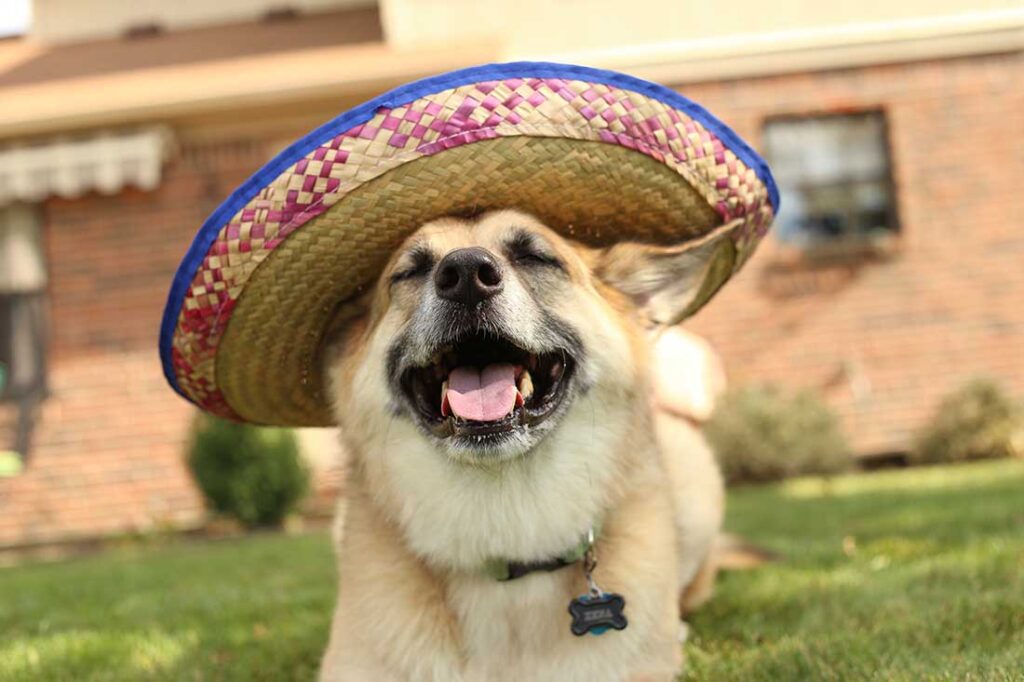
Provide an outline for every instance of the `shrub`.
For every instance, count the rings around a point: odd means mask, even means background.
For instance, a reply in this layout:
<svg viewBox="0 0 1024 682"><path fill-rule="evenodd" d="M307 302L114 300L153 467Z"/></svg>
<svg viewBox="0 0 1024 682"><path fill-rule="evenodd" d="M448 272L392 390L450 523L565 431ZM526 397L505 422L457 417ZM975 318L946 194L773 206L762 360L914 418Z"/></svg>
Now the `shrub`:
<svg viewBox="0 0 1024 682"><path fill-rule="evenodd" d="M989 379L974 379L943 399L930 420L917 435L911 454L912 461L919 463L957 462L1024 455L1024 409L1001 389L999 385Z"/></svg>
<svg viewBox="0 0 1024 682"><path fill-rule="evenodd" d="M189 468L211 508L234 518L249 527L279 525L308 490L309 474L301 458L295 436L290 430L258 427L230 422L203 414L196 419L187 458Z"/></svg>
<svg viewBox="0 0 1024 682"><path fill-rule="evenodd" d="M837 417L816 395L806 391L790 396L771 386L752 386L727 391L706 426L706 435L717 455L725 477L729 483L770 481L798 475L837 473L848 468L852 461L850 449L841 431Z"/></svg>

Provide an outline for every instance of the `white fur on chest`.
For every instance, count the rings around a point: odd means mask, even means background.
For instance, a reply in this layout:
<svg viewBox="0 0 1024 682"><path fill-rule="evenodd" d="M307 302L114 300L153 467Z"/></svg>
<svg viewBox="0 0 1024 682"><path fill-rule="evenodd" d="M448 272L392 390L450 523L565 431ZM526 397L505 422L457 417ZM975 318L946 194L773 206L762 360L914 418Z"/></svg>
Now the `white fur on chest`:
<svg viewBox="0 0 1024 682"><path fill-rule="evenodd" d="M583 681L622 680L636 667L641 645L639 628L607 632L601 635L574 636L570 630L569 600L574 596L573 585L582 568L572 565L552 573L538 573L505 583L477 577L451 580L448 592L449 601L458 619L460 633L469 661L464 678L467 682L515 680L558 681Z"/></svg>

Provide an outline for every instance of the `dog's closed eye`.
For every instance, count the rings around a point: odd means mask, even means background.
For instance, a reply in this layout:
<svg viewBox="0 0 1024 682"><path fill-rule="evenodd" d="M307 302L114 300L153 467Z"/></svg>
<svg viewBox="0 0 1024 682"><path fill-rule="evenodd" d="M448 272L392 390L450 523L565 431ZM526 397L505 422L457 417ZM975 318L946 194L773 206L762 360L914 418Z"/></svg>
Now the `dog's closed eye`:
<svg viewBox="0 0 1024 682"><path fill-rule="evenodd" d="M422 277L426 275L433 269L436 259L434 254L425 246L420 245L413 247L401 260L402 264L390 277L390 283L393 284Z"/></svg>
<svg viewBox="0 0 1024 682"><path fill-rule="evenodd" d="M549 267L561 270L565 269L564 262L548 250L536 236L524 230L518 230L506 244L505 249L505 255L512 264L523 266L534 266Z"/></svg>

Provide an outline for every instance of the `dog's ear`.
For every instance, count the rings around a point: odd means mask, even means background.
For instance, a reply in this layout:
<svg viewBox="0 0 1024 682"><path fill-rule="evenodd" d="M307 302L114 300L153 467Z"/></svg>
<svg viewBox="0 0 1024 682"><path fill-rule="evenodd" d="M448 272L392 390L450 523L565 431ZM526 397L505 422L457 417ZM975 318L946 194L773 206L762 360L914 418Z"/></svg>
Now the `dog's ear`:
<svg viewBox="0 0 1024 682"><path fill-rule="evenodd" d="M682 245L662 246L629 242L614 245L603 250L599 255L595 273L601 280L629 297L646 321L652 326L672 325L694 313L708 301L732 274L736 258L736 249L729 233L733 224L718 229L705 237Z"/></svg>

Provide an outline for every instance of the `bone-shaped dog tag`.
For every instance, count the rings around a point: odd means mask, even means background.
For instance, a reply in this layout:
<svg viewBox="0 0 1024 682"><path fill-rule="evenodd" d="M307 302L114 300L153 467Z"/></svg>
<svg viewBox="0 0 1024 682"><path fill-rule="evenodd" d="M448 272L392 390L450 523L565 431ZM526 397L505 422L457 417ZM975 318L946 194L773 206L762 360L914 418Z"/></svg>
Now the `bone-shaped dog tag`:
<svg viewBox="0 0 1024 682"><path fill-rule="evenodd" d="M598 635L605 633L610 629L622 630L627 627L628 622L624 614L625 600L621 595L613 593L585 594L572 600L569 606L569 612L572 617L571 629L574 635L581 636L588 633Z"/></svg>
<svg viewBox="0 0 1024 682"><path fill-rule="evenodd" d="M571 630L576 637L586 634L602 635L610 629L622 630L627 627L628 622L624 614L625 600L622 595L603 591L598 585L593 575L597 565L597 556L594 547L594 531L592 527L588 532L588 547L584 554L582 564L584 577L588 585L588 593L571 600L568 610L572 618Z"/></svg>

